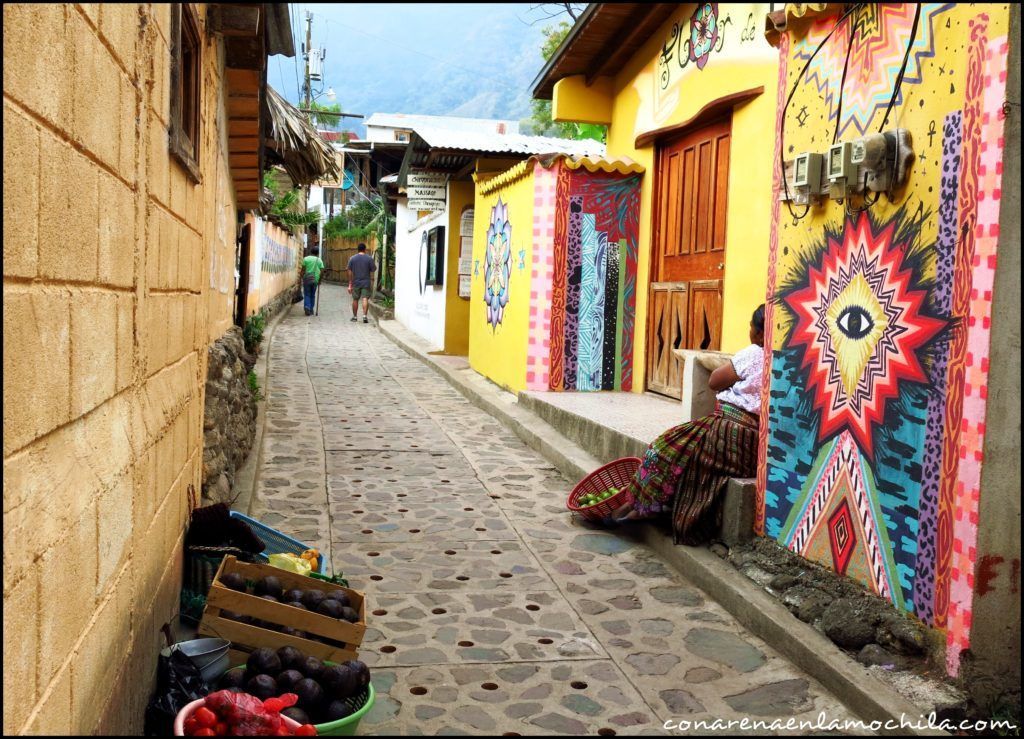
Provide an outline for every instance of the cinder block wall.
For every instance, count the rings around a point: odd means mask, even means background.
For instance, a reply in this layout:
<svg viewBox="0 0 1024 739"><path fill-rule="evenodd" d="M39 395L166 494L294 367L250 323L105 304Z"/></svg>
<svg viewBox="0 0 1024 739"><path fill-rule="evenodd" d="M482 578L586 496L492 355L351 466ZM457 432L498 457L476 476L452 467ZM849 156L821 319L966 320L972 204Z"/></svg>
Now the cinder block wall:
<svg viewBox="0 0 1024 739"><path fill-rule="evenodd" d="M225 151L222 43L203 32L202 184L195 186L168 152L170 4L19 5L4 5L3 454L4 734L141 733L143 710L153 684L161 627L177 610L188 485L199 488L201 476L203 392L207 345L230 327L236 208ZM201 25L205 24L205 6L198 5Z"/></svg>

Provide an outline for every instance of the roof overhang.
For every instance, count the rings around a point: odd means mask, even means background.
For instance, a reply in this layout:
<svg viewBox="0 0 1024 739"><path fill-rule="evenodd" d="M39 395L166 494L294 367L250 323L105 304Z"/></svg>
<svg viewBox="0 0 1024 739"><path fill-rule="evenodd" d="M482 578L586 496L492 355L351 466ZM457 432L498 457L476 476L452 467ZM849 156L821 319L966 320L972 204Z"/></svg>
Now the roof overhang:
<svg viewBox="0 0 1024 739"><path fill-rule="evenodd" d="M237 207L242 210L259 209L262 191L262 172L265 166L263 147L263 113L265 102L267 56L278 54L294 56L287 6L272 4L245 4L218 3L210 5L209 30L223 37L225 53L225 73L229 166L235 190Z"/></svg>
<svg viewBox="0 0 1024 739"><path fill-rule="evenodd" d="M552 99L554 84L565 77L583 74L588 84L599 77L614 75L650 38L654 31L673 15L680 4L591 3L580 16L554 54L532 83L532 94L535 99Z"/></svg>

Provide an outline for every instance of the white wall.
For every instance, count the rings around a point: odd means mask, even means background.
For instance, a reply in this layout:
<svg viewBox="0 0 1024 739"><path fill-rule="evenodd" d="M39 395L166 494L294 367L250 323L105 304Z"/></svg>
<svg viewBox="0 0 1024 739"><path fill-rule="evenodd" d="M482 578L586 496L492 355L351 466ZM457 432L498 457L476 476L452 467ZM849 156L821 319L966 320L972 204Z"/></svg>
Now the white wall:
<svg viewBox="0 0 1024 739"><path fill-rule="evenodd" d="M399 198L396 215L395 274L395 318L403 325L428 342L433 350L444 350L446 286L422 286L422 279L426 272L426 251L421 248L422 235L433 226L448 226L448 211L438 212L421 220L416 220L417 213L408 210L405 198Z"/></svg>

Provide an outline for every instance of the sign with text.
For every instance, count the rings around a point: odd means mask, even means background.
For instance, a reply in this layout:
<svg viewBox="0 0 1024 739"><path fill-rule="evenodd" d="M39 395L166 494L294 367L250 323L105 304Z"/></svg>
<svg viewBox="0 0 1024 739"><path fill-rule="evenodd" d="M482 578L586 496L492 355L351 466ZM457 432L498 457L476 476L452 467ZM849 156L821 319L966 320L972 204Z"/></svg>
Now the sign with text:
<svg viewBox="0 0 1024 739"><path fill-rule="evenodd" d="M471 294L471 275L459 275L459 298L470 298Z"/></svg>
<svg viewBox="0 0 1024 739"><path fill-rule="evenodd" d="M446 199L448 176L443 174L420 172L409 172L406 183L407 207L414 211L443 211L446 207Z"/></svg>

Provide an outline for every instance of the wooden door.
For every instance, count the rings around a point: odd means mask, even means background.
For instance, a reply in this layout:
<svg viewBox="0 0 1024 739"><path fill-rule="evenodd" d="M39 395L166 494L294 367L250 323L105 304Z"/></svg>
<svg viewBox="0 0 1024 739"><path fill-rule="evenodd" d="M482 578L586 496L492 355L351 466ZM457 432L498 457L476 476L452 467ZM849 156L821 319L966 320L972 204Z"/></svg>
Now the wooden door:
<svg viewBox="0 0 1024 739"><path fill-rule="evenodd" d="M725 264L726 222L731 120L724 119L688 132L662 145L657 154L653 237L652 242L652 281L649 317L648 389L674 397L681 397L676 364L670 348L719 350L721 334L721 287ZM668 359L665 355L665 341L669 341Z"/></svg>
<svg viewBox="0 0 1024 739"><path fill-rule="evenodd" d="M647 383L649 390L674 397L681 397L681 386L678 364L673 354L673 349L679 349L688 324L688 286L684 283L652 283L651 288L651 312L655 318L649 325Z"/></svg>

